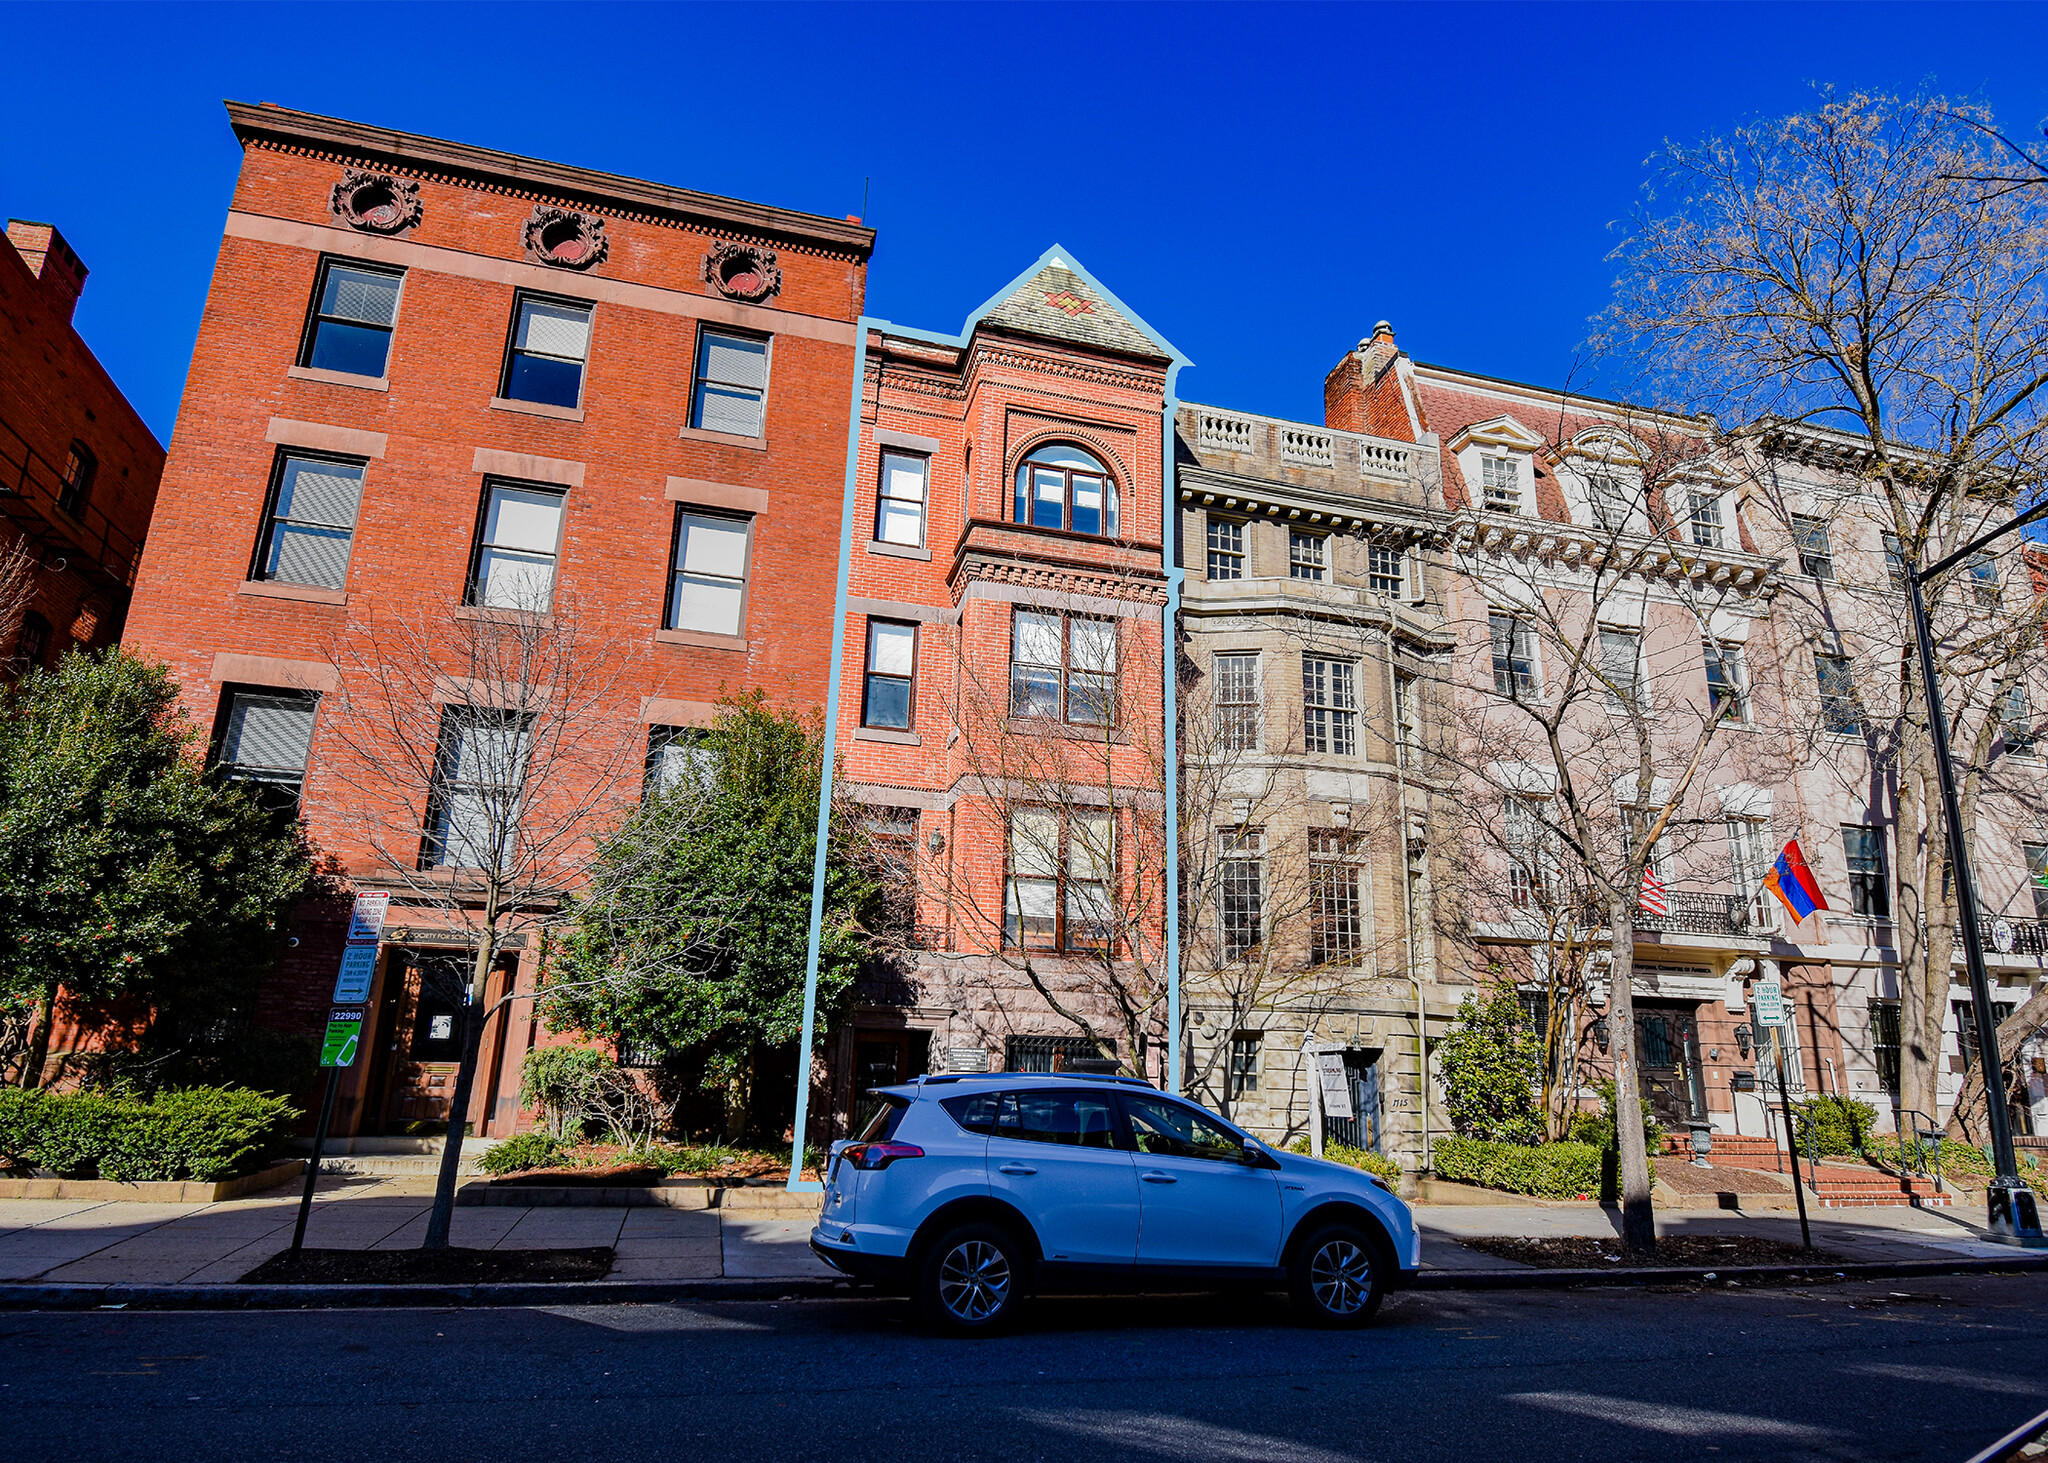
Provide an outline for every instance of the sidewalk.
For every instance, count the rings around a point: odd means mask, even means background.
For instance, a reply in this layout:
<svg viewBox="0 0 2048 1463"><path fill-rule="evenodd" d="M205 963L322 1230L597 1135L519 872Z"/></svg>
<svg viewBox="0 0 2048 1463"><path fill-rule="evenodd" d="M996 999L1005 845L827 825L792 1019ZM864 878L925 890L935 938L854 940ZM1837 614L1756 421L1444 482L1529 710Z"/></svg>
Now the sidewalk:
<svg viewBox="0 0 2048 1463"><path fill-rule="evenodd" d="M289 1244L299 1196L295 1186L262 1196L202 1205L36 1200L0 1201L0 1282L148 1285L231 1284ZM565 1207L457 1206L451 1242L473 1248L615 1247L617 1259L609 1281L824 1277L834 1274L807 1250L811 1218L805 1214L594 1206ZM1852 1262L2014 1258L2022 1252L1981 1239L1982 1230L1957 1211L1898 1209L1833 1210L1811 1219L1814 1244ZM1620 1216L1596 1205L1503 1205L1417 1205L1425 1271L1501 1271L1527 1268L1456 1243L1461 1236L1616 1236ZM310 1247L401 1249L419 1245L431 1200L431 1178L329 1175L322 1178L305 1240ZM1745 1234L1798 1242L1796 1214L1664 1210L1657 1215L1660 1234Z"/></svg>
<svg viewBox="0 0 2048 1463"><path fill-rule="evenodd" d="M289 1245L301 1190L295 1185L260 1196L205 1205L47 1200L0 1200L0 1281L95 1284L229 1284ZM659 1208L457 1206L452 1220L451 1243L470 1248L560 1248L610 1245L617 1251L613 1281L831 1275L808 1250L809 1217ZM333 1175L321 1179L305 1239L309 1248L416 1248L423 1236L434 1185L430 1177L379 1178Z"/></svg>

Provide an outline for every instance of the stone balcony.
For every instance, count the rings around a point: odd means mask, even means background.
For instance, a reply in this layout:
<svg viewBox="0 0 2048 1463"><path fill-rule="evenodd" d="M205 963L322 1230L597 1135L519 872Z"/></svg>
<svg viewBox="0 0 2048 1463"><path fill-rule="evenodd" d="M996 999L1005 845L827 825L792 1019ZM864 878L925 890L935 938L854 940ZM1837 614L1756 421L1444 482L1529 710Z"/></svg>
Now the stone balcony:
<svg viewBox="0 0 2048 1463"><path fill-rule="evenodd" d="M1253 414L1191 404L1182 406L1177 424L1182 450L1182 475L1192 472L1226 490L1240 486L1250 491L1235 495L1243 512L1257 512L1267 507L1256 488L1261 484L1280 489L1307 490L1349 506L1375 502L1424 508L1424 484L1435 479L1435 446L1400 441Z"/></svg>

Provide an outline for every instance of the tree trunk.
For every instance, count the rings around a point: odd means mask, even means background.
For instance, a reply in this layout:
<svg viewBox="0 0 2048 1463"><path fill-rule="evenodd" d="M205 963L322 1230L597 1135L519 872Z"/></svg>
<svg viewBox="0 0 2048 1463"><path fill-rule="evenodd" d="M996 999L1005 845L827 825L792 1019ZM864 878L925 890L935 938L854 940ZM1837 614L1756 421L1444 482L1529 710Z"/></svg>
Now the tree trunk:
<svg viewBox="0 0 2048 1463"><path fill-rule="evenodd" d="M42 1085L54 1017L54 1005L60 982L53 980L44 986L28 1050L21 1073L20 1084L23 1088L38 1088Z"/></svg>
<svg viewBox="0 0 2048 1463"><path fill-rule="evenodd" d="M448 1248L465 1129L484 1027L488 977L495 960L495 930L487 926L479 946L469 994L463 1005L462 1049L435 1194L422 1249Z"/></svg>
<svg viewBox="0 0 2048 1463"><path fill-rule="evenodd" d="M1633 907L1629 895L1617 896L1610 903L1612 972L1608 1016L1615 1075L1615 1129L1621 1192L1623 1248L1642 1253L1655 1253L1657 1238L1638 1083L1632 996L1633 938Z"/></svg>
<svg viewBox="0 0 2048 1463"><path fill-rule="evenodd" d="M1989 1142L1988 1107L1985 1101L1984 1063L1980 1052L1980 1060L1971 1064L1948 1119L1945 1137L1980 1145ZM2002 1068L2008 1068L2016 1059L2020 1046L2032 1035L2048 1023L2048 985L2044 987L1997 1027L1998 1060ZM2022 1079L2008 1070L2008 1098L2015 1082Z"/></svg>

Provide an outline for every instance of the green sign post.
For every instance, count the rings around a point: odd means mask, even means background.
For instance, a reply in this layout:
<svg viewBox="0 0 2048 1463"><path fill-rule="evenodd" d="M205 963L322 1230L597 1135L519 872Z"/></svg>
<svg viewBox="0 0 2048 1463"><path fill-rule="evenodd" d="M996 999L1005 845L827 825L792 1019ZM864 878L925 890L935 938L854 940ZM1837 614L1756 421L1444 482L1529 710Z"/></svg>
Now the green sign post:
<svg viewBox="0 0 2048 1463"><path fill-rule="evenodd" d="M365 1009L361 1007L333 1007L330 1011L323 1035L319 1064L327 1073L326 1087L310 1155L290 1252L295 1259L300 1253L336 1097L340 1070L353 1065L359 1050Z"/></svg>
<svg viewBox="0 0 2048 1463"><path fill-rule="evenodd" d="M323 1068L336 1069L352 1066L358 1049L365 1011L358 1009L332 1009L324 1033L319 1066ZM330 1086L334 1079L330 1076Z"/></svg>

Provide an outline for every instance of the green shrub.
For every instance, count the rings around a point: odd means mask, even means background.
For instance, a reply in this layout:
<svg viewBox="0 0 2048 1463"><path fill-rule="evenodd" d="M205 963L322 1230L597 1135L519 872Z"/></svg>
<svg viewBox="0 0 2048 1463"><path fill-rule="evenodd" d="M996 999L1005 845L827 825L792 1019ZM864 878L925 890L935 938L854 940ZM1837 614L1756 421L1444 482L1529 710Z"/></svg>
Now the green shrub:
<svg viewBox="0 0 2048 1463"><path fill-rule="evenodd" d="M72 1178L99 1178L128 1182L188 1180L213 1183L254 1169L282 1142L299 1113L282 1097L236 1088L197 1088L162 1092L147 1100L94 1092L57 1093L11 1090L0 1097L0 1148L10 1159Z"/></svg>
<svg viewBox="0 0 2048 1463"><path fill-rule="evenodd" d="M1615 1146L1616 1089L1612 1080L1601 1082L1598 1089L1602 1102L1602 1111L1598 1114L1581 1112L1574 1115L1567 1126L1567 1141L1607 1149ZM1641 1100L1641 1106L1646 1152L1655 1153L1661 1148L1665 1135L1663 1128L1653 1119L1651 1106L1647 1100Z"/></svg>
<svg viewBox="0 0 2048 1463"><path fill-rule="evenodd" d="M486 1173L500 1175L531 1169L558 1166L565 1158L566 1148L558 1139L546 1132L534 1131L517 1135L494 1145L479 1160L479 1167Z"/></svg>
<svg viewBox="0 0 2048 1463"><path fill-rule="evenodd" d="M1602 1148L1584 1143L1570 1142L1527 1145L1445 1136L1434 1143L1433 1167L1437 1177L1472 1183L1497 1190L1555 1199L1597 1196L1600 1192Z"/></svg>
<svg viewBox="0 0 2048 1463"><path fill-rule="evenodd" d="M1877 1109L1871 1103L1839 1096L1822 1095L1809 1098L1794 1106L1794 1120L1802 1152L1809 1147L1809 1135L1814 1146L1821 1155L1862 1154L1869 1140Z"/></svg>
<svg viewBox="0 0 2048 1463"><path fill-rule="evenodd" d="M1541 1141L1545 1126L1536 1101L1543 1074L1542 1039L1533 1032L1512 984L1502 983L1486 994L1467 994L1457 1010L1459 1026L1433 1046L1442 1077L1446 1112L1458 1133L1475 1138L1531 1144Z"/></svg>
<svg viewBox="0 0 2048 1463"><path fill-rule="evenodd" d="M1381 1178L1390 1188L1398 1186L1401 1176L1399 1166L1391 1159L1381 1154L1337 1142L1325 1141L1323 1158L1360 1169ZM1304 1135L1290 1145L1289 1151L1305 1155L1310 1154L1310 1139Z"/></svg>

